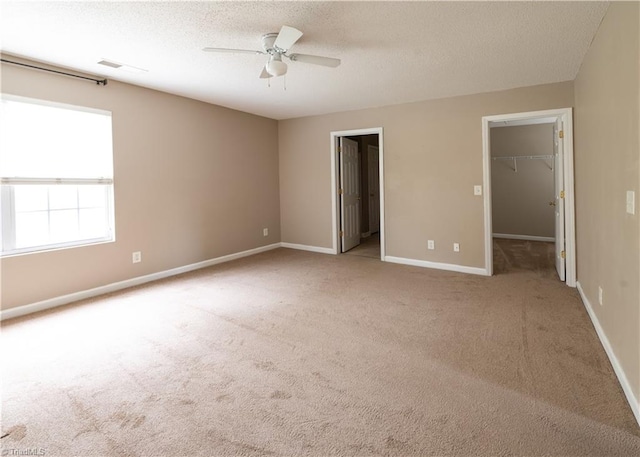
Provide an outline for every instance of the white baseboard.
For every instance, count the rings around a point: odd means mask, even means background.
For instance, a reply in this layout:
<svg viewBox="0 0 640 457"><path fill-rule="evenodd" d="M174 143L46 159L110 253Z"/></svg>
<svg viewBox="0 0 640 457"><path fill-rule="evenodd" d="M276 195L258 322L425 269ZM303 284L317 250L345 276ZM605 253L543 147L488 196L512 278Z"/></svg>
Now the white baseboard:
<svg viewBox="0 0 640 457"><path fill-rule="evenodd" d="M519 240L538 241L551 242L555 242L555 237L547 237L528 235L503 234L499 233L492 233L493 238L512 239Z"/></svg>
<svg viewBox="0 0 640 457"><path fill-rule="evenodd" d="M602 328L590 302L586 296L579 281L577 283L577 289L590 318L594 326L601 343L613 367L615 373L620 383L627 400L638 423L640 426L640 403L638 398L636 398L627 377L614 352L603 328Z"/></svg>
<svg viewBox="0 0 640 457"><path fill-rule="evenodd" d="M435 269L458 272L479 275L488 276L486 269L477 267L472 267L460 265L442 263L398 257L389 256L385 256L384 261L394 263L415 266Z"/></svg>
<svg viewBox="0 0 640 457"><path fill-rule="evenodd" d="M361 238L367 238L371 236L371 232L369 231L365 232L362 232L361 234Z"/></svg>
<svg viewBox="0 0 640 457"><path fill-rule="evenodd" d="M332 248L328 248L313 246L297 244L283 242L279 244L281 247L286 248L294 249L327 254L336 254Z"/></svg>
<svg viewBox="0 0 640 457"><path fill-rule="evenodd" d="M0 310L0 321L22 316L93 297L139 285L157 280L226 262L253 255L281 247L279 242L269 245L260 247L212 259L167 270L114 283L45 300L38 302L4 310Z"/></svg>

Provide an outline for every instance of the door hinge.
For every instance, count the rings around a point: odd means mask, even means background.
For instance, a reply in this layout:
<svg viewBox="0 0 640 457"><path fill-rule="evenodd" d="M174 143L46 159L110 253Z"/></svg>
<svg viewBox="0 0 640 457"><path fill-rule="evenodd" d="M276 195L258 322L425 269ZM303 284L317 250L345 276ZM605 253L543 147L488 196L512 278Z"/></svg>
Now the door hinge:
<svg viewBox="0 0 640 457"><path fill-rule="evenodd" d="M342 230L339 232L339 236L342 237L344 236L344 232Z"/></svg>
<svg viewBox="0 0 640 457"><path fill-rule="evenodd" d="M337 152L340 153L341 153L341 146L338 146L337 148Z"/></svg>
<svg viewBox="0 0 640 457"><path fill-rule="evenodd" d="M564 259L566 258L566 253L563 249L563 251L561 251L561 258Z"/></svg>
<svg viewBox="0 0 640 457"><path fill-rule="evenodd" d="M564 138L564 132L565 131L561 130L557 133L559 133L559 138L562 138L560 139Z"/></svg>
<svg viewBox="0 0 640 457"><path fill-rule="evenodd" d="M565 191L563 190L561 191L560 192L560 198L563 199L565 198Z"/></svg>
<svg viewBox="0 0 640 457"><path fill-rule="evenodd" d="M343 193L343 189L339 189L338 192L339 195L343 195L344 191Z"/></svg>

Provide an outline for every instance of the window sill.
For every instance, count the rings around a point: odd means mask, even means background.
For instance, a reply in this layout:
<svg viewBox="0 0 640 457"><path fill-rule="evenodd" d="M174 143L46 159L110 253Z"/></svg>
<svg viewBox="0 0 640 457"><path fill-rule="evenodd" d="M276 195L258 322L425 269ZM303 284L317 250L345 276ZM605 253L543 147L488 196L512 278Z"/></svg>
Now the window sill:
<svg viewBox="0 0 640 457"><path fill-rule="evenodd" d="M29 248L19 249L7 252L0 253L0 258L4 259L29 255L39 254L43 254L55 251L65 250L92 246L104 244L115 243L115 237L106 239L105 238L90 240L84 240L80 242L63 243L52 245L42 246L34 248Z"/></svg>

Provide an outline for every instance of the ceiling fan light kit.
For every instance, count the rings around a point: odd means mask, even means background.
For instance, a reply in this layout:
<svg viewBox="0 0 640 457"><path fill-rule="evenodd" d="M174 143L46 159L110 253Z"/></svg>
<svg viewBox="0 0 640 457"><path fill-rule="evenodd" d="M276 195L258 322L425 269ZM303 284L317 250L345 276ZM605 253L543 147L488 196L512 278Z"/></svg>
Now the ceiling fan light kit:
<svg viewBox="0 0 640 457"><path fill-rule="evenodd" d="M269 59L260 74L260 78L268 78L282 76L286 74L288 69L287 64L281 60L284 57L292 61L336 68L341 64L340 59L312 55L300 54L289 54L288 51L299 39L304 33L292 27L284 25L281 29L279 33L269 33L262 36L262 43L263 51L257 50L232 49L224 48L211 48L209 47L202 49L207 52L243 53L268 55Z"/></svg>
<svg viewBox="0 0 640 457"><path fill-rule="evenodd" d="M287 66L281 59L281 55L272 55L269 60L265 67L267 71L270 75L275 77L284 75L287 71Z"/></svg>

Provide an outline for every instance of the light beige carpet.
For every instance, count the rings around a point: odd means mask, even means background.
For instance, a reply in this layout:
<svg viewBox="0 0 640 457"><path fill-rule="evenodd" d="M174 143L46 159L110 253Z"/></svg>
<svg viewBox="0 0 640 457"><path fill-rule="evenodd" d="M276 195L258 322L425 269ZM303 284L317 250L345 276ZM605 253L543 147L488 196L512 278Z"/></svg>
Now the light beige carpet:
<svg viewBox="0 0 640 457"><path fill-rule="evenodd" d="M493 242L494 274L498 275L511 272L524 270L536 273L539 277L556 278L557 274L555 267L555 243L535 241L505 239L495 238Z"/></svg>
<svg viewBox="0 0 640 457"><path fill-rule="evenodd" d="M470 456L640 456L640 432L576 291L548 275L526 270L505 271L490 278L383 263L356 256L335 256L281 249L3 324L2 332L2 450L44 449L47 456L191 456L325 455Z"/></svg>

